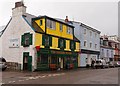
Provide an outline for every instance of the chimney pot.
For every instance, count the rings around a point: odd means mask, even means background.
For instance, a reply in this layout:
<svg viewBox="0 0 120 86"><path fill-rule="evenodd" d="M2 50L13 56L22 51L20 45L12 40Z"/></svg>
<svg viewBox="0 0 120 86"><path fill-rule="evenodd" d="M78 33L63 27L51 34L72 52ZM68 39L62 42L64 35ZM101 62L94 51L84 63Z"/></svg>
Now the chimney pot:
<svg viewBox="0 0 120 86"><path fill-rule="evenodd" d="M19 7L24 6L24 4L21 0L20 2L16 2L15 4L15 8Z"/></svg>
<svg viewBox="0 0 120 86"><path fill-rule="evenodd" d="M65 22L68 22L68 16L66 16Z"/></svg>

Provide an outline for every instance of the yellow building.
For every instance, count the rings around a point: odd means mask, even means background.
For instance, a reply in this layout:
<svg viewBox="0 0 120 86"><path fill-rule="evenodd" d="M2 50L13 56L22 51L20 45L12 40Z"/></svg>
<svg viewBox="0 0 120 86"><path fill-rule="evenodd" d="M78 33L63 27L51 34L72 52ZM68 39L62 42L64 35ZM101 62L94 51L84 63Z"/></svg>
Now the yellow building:
<svg viewBox="0 0 120 86"><path fill-rule="evenodd" d="M32 21L32 25L35 30L35 39L34 43L37 51L37 70L43 70L56 69L60 68L62 69L77 68L79 63L78 60L80 58L78 53L80 52L80 42L74 35L74 28L73 26L69 24L58 20L47 16L40 16L42 17L33 18Z"/></svg>

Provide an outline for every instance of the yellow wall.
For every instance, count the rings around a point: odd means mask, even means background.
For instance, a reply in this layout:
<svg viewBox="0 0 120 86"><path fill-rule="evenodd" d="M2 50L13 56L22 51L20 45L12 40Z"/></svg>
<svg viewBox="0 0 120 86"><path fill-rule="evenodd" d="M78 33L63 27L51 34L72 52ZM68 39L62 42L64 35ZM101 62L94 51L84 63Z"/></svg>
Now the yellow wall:
<svg viewBox="0 0 120 86"><path fill-rule="evenodd" d="M78 54L78 67L80 67L80 54Z"/></svg>
<svg viewBox="0 0 120 86"><path fill-rule="evenodd" d="M69 39L73 40L73 34L67 34L67 27L66 29L67 25L62 24L63 26L63 30L61 33L60 28L60 23L58 22L56 22L56 29L52 29L48 28L46 30L46 34L54 35L60 37ZM35 46L39 46L43 47L45 46L42 46L42 34L38 33L36 33L35 36ZM50 49L55 49L60 50L58 47L58 38L56 37L52 37L52 47L51 45ZM45 18L41 18L41 19L36 20L35 21L38 25L39 26L41 27L42 30L45 31ZM66 40L66 46L65 50L67 51L71 51L70 48L70 40ZM75 51L78 52L79 52L80 48L80 43L78 42L76 42L76 47ZM42 25L40 26L40 21L41 20L42 20Z"/></svg>
<svg viewBox="0 0 120 86"><path fill-rule="evenodd" d="M46 32L47 34L51 34L57 36L70 39L73 39L73 35L71 34L67 34L67 31L66 33L67 29L66 26L67 28L67 26L63 24L62 23L63 27L63 31L61 33L60 28L60 23L56 22L56 29L47 28Z"/></svg>
<svg viewBox="0 0 120 86"><path fill-rule="evenodd" d="M34 21L39 25L37 26L40 26L40 28L45 32L45 19L41 19L37 20ZM41 20L42 20L42 24L41 27L40 24L40 20Z"/></svg>
<svg viewBox="0 0 120 86"><path fill-rule="evenodd" d="M46 33L49 34L62 37L70 39L73 39L73 34L67 34L67 31L66 33L67 29L66 27L68 26L63 24L62 23L63 27L63 31L61 33L60 28L60 23L58 22L56 22L56 29L55 30L53 29L47 28ZM35 20L35 21L38 25L38 27L39 25L44 32L45 32L45 18L43 18L41 19ZM40 20L44 21L43 22L43 25L40 26Z"/></svg>
<svg viewBox="0 0 120 86"><path fill-rule="evenodd" d="M35 33L35 46L41 46L39 47L44 48L44 46L42 46L42 34L38 33Z"/></svg>
<svg viewBox="0 0 120 86"><path fill-rule="evenodd" d="M42 46L42 34L38 33L35 33L35 46L41 46L39 47L44 48L44 46ZM55 49L60 50L60 48L58 48L58 38L56 37L52 37L52 47L51 45L50 49ZM71 51L70 48L70 40L66 40L66 46L65 50L67 51ZM78 42L76 42L76 47L75 51L78 52L79 52L80 48L80 43Z"/></svg>
<svg viewBox="0 0 120 86"><path fill-rule="evenodd" d="M79 52L80 50L80 43L78 42L76 42L76 47L75 51Z"/></svg>
<svg viewBox="0 0 120 86"><path fill-rule="evenodd" d="M55 49L60 50L58 47L58 38L56 37L52 37L52 47L49 48L51 49Z"/></svg>
<svg viewBox="0 0 120 86"><path fill-rule="evenodd" d="M71 51L70 48L70 40L66 40L66 49L64 50Z"/></svg>

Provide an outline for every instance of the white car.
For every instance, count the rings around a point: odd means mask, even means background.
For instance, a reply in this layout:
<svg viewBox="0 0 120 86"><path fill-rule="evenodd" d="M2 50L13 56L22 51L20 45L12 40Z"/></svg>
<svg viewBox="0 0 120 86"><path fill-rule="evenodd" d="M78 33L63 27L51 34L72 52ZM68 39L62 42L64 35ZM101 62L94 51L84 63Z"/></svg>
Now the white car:
<svg viewBox="0 0 120 86"><path fill-rule="evenodd" d="M96 69L99 68L107 68L105 67L109 68L109 64L104 60L103 59L99 59L97 60L96 60L94 65Z"/></svg>
<svg viewBox="0 0 120 86"><path fill-rule="evenodd" d="M116 61L115 63L115 67L120 67L120 61Z"/></svg>

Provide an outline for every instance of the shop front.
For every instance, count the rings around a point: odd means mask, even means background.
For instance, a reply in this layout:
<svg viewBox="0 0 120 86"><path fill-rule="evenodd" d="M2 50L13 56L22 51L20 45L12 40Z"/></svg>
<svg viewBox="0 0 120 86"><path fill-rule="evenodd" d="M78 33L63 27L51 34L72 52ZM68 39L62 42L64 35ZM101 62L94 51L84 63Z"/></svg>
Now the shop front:
<svg viewBox="0 0 120 86"><path fill-rule="evenodd" d="M41 50L37 51L37 70L62 70L69 69L73 69L78 67L78 54L75 52L61 51L57 50L43 49L39 49Z"/></svg>

